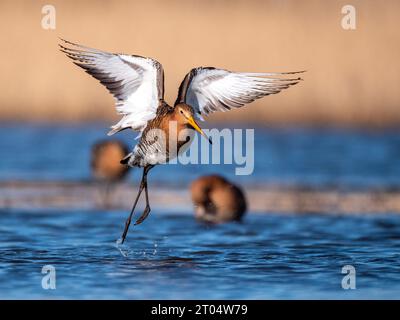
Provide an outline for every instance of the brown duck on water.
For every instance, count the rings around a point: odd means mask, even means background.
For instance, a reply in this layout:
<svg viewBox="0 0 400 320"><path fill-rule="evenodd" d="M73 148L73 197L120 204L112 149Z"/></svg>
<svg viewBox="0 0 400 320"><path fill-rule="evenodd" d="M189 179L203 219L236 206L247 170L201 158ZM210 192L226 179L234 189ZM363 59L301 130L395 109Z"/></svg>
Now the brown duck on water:
<svg viewBox="0 0 400 320"><path fill-rule="evenodd" d="M91 168L92 174L95 179L99 181L112 182L119 181L125 177L129 171L129 167L120 164L120 161L129 151L125 145L121 141L117 140L104 140L96 142L92 147L91 152Z"/></svg>
<svg viewBox="0 0 400 320"><path fill-rule="evenodd" d="M245 213L247 208L245 196L241 189L223 177L218 175L210 175L208 176L203 176L195 180L191 183L190 190L196 218L201 221L209 223L219 223L233 221L240 221Z"/></svg>
<svg viewBox="0 0 400 320"><path fill-rule="evenodd" d="M100 182L102 188L104 185L104 195L102 198L103 207L110 208L110 197L112 189L116 183L124 179L129 171L129 167L120 163L120 161L129 151L126 145L120 141L114 139L112 140L102 140L97 142L92 146L91 153L91 159L90 163L92 176L96 182Z"/></svg>
<svg viewBox="0 0 400 320"><path fill-rule="evenodd" d="M117 112L122 115L122 119L111 128L110 135L128 128L141 133L140 139L131 153L126 156L121 162L130 166L134 166L143 168L142 180L133 206L125 225L121 243L125 240L137 202L142 191L145 191L146 208L135 224L139 224L145 220L150 211L147 183L147 175L150 169L157 165L166 163L188 147L192 140L193 129L206 136L195 120L216 111L224 111L240 107L266 95L277 93L299 82L300 78L291 79L284 76L300 72L272 73L243 73L208 67L193 68L185 77L180 86L177 99L173 107L168 105L164 100L164 72L160 63L153 59L135 55L115 54L75 44L63 39L64 44L60 46L61 50L79 66L103 84L115 98ZM170 135L170 125L175 125L177 130Z"/></svg>

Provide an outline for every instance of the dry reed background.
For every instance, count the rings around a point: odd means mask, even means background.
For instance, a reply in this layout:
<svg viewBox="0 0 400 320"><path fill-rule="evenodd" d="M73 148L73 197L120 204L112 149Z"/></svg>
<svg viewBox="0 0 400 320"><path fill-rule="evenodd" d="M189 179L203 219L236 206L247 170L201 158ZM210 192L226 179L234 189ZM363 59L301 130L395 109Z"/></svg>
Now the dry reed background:
<svg viewBox="0 0 400 320"><path fill-rule="evenodd" d="M173 104L180 81L193 66L208 65L240 71L283 71L308 69L303 83L281 94L269 97L255 103L253 107L213 116L213 120L229 119L233 121L258 121L266 124L279 123L296 123L383 126L400 124L400 61L400 1L390 0L382 2L373 0L319 1L274 0L266 1L117 1L4 1L0 3L1 56L0 63L1 74L0 120L71 121L102 120L112 121L118 117L114 113L112 98L103 87L68 61L57 49L58 36L108 51L131 53L154 57L164 65L166 76L166 99ZM357 10L357 30L344 31L341 26L341 7L347 4L353 4ZM56 31L41 29L41 7L46 4L54 4L57 15Z"/></svg>

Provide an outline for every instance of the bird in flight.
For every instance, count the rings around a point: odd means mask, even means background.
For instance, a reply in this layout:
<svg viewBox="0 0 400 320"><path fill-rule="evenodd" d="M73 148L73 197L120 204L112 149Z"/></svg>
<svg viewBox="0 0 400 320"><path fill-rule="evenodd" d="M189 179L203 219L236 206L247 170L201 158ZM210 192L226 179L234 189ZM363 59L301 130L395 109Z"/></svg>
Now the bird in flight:
<svg viewBox="0 0 400 320"><path fill-rule="evenodd" d="M148 172L156 165L166 163L188 148L192 141L193 129L197 131L211 142L196 121L216 111L225 111L241 107L267 95L279 93L280 91L298 83L302 79L288 77L305 71L277 73L255 73L233 72L212 67L198 67L191 70L184 78L180 85L177 98L173 106L168 105L164 98L164 73L162 65L157 60L136 55L116 54L107 52L77 44L61 39L60 49L80 67L103 84L114 97L116 101L116 110L122 117L118 123L112 126L108 135L112 135L123 130L128 129L139 132L140 139L131 152L121 160L121 163L133 167L143 168L141 183L131 211L126 221L120 243L124 243L137 203L144 189L146 205L142 215L136 220L135 225L142 223L150 213L147 179ZM169 130L172 123L176 126L176 130Z"/></svg>

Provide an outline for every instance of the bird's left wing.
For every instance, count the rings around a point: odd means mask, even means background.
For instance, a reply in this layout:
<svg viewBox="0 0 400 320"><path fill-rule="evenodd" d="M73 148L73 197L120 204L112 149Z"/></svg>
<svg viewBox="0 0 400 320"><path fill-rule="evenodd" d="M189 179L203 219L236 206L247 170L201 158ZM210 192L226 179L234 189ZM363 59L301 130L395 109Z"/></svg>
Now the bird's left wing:
<svg viewBox="0 0 400 320"><path fill-rule="evenodd" d="M298 83L302 78L288 78L287 75L295 74L305 72L267 73L246 73L232 72L227 70L210 67L200 67L191 70L185 77L180 86L178 96L175 105L179 103L185 103L193 107L198 118L202 119L202 117L216 111L226 111L231 109L240 107L266 95L279 93L280 91Z"/></svg>
<svg viewBox="0 0 400 320"><path fill-rule="evenodd" d="M108 135L113 134L126 128L132 128L133 130L142 131L147 124L147 122L155 117L160 101L164 96L164 74L163 69L160 63L153 59L134 55L114 54L80 45L61 39L65 45L60 45L61 51L65 53L77 65L98 80L106 87L116 100L116 111L124 117L115 125L114 125Z"/></svg>

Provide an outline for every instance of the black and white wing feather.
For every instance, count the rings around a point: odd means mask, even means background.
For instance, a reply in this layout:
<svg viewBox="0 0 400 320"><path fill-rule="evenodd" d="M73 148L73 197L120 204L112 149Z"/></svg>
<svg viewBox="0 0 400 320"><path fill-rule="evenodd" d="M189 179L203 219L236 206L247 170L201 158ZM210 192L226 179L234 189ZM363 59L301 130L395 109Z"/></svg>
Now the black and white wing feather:
<svg viewBox="0 0 400 320"><path fill-rule="evenodd" d="M270 73L246 73L232 72L227 70L210 67L200 67L191 70L185 77L180 86L178 96L175 105L179 103L185 103L193 107L198 118L202 119L202 117L216 111L225 111L243 106L269 94L275 94L296 84L302 79L300 78L285 78L285 76L304 72Z"/></svg>
<svg viewBox="0 0 400 320"><path fill-rule="evenodd" d="M116 100L116 111L124 117L115 125L111 127L113 129L107 134L111 135L126 128L131 128L137 131L142 131L146 126L148 121L155 117L160 101L164 96L164 74L163 69L160 63L153 59L134 55L116 54L110 53L80 45L61 39L65 45L60 45L61 49L73 62L95 78L109 90Z"/></svg>

